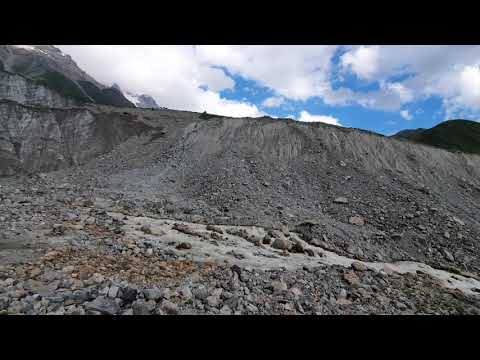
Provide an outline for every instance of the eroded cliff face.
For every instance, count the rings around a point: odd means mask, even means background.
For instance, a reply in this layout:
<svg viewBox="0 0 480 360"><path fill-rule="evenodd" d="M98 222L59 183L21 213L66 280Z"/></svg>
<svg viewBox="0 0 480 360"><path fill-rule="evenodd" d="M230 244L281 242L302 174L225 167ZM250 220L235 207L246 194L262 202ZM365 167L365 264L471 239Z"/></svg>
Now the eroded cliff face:
<svg viewBox="0 0 480 360"><path fill-rule="evenodd" d="M12 100L21 104L56 108L65 107L69 107L78 105L78 101L68 97L66 97L51 89L39 83L26 78L20 75L0 71L0 99Z"/></svg>
<svg viewBox="0 0 480 360"><path fill-rule="evenodd" d="M1 100L0 105L0 176L7 176L23 172L51 171L82 163L111 150L117 145L130 137L149 130L149 126L141 122L136 121L134 115L118 113L114 116L96 111L95 107L89 108L80 108L58 109L26 106L12 101Z"/></svg>

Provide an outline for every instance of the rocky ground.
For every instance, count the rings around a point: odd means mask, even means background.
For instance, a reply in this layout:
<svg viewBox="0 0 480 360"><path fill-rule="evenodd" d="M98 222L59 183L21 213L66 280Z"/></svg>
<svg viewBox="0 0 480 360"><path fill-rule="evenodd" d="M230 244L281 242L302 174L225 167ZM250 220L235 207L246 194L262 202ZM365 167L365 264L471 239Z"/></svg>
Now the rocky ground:
<svg viewBox="0 0 480 360"><path fill-rule="evenodd" d="M50 313L132 313L271 314L284 313L329 314L359 314L478 313L480 281L480 157L403 142L362 131L318 124L306 125L290 121L266 119L233 119L168 110L121 109L95 106L71 109L39 109L7 103L3 104L4 144L0 167L13 158L15 166L6 165L0 184L0 312L5 313L43 314Z"/></svg>
<svg viewBox="0 0 480 360"><path fill-rule="evenodd" d="M317 224L307 222L296 228L285 225L279 227L239 226L209 222L207 218L170 209L166 217L149 208L147 203L101 197L95 189L72 184L58 184L42 174L28 178L22 177L0 180L0 314L7 314L321 314L480 314L480 280L476 275L457 268L450 272L404 263L369 262L337 254L325 239L309 238L309 229ZM357 218L351 222L362 222Z"/></svg>

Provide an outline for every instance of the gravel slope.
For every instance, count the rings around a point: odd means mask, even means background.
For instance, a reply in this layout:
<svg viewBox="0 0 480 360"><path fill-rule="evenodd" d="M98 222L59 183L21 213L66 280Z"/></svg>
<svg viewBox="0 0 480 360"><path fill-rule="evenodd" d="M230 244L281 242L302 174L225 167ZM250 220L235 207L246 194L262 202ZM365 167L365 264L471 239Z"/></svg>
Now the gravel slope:
<svg viewBox="0 0 480 360"><path fill-rule="evenodd" d="M44 153L45 169L28 168L27 158L35 159L34 147L25 147L24 158L17 159L19 166L37 174L0 177L0 312L13 313L173 314L178 313L243 314L454 313L478 313L479 306L475 288L480 270L480 156L459 154L359 131L320 124L302 124L291 121L267 119L232 119L168 110L119 109L96 106L47 112L49 118L38 115L42 110L22 106L35 120L23 127L24 143L38 133L27 128L47 121L73 125L73 113L83 124L77 137L59 139L77 147L56 146L61 155L66 147L75 163L59 165ZM167 241L155 241L155 231L166 232ZM251 234L239 233L237 226L247 226ZM207 225L223 229L225 235L207 229Z"/></svg>

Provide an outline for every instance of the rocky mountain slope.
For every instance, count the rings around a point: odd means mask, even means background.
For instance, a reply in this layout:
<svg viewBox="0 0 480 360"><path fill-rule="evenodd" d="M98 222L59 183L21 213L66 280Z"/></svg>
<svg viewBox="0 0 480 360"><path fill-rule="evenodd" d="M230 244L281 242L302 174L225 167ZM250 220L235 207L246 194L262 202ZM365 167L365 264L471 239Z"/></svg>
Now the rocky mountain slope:
<svg viewBox="0 0 480 360"><path fill-rule="evenodd" d="M430 129L403 130L393 136L394 138L410 140L420 143L445 149L452 151L457 151L478 154L480 154L480 123L475 121L463 120L450 120L441 123Z"/></svg>
<svg viewBox="0 0 480 360"><path fill-rule="evenodd" d="M318 123L301 123L290 120L265 118L231 118L190 112L69 102L58 92L22 75L6 73L3 93L11 95L0 101L0 313L15 314L367 314L480 314L480 155L455 152L367 132Z"/></svg>
<svg viewBox="0 0 480 360"><path fill-rule="evenodd" d="M100 271L103 281L89 280L91 291L83 302L62 300L61 305L37 305L46 312L65 311L95 313L123 312L144 313L194 312L223 313L337 313L470 312L476 299L475 280L480 269L479 156L460 154L355 130L320 124L302 124L290 120L206 118L204 114L163 110L124 109L94 105L64 109L33 107L3 100L1 110L3 175L13 175L0 181L3 201L1 207L4 263L44 262L40 268L28 268L19 284L27 292L29 271L42 274L62 266L81 270L82 264L69 259L73 256L96 268L105 266L103 254L138 264L138 271L153 271L142 286L134 276ZM418 290L410 295L392 279L407 281L409 275L387 274L411 265L399 265L398 261L408 264L419 263L449 273L461 286L455 289L431 280L427 270L412 273ZM171 266L186 266L191 270L172 277L144 268L152 261L161 259ZM141 289L163 291L164 287L176 289L172 297L144 295ZM419 291L436 291L435 299L447 297L443 305L436 302L424 307L427 301ZM201 287L197 281L207 282L206 297L181 294ZM30 309L25 300L11 298L7 309ZM379 270L386 287L378 293L370 293ZM343 271L355 262L377 264L366 270ZM133 286L138 295L130 303L118 295ZM238 226L253 226L264 230L250 234L239 231ZM238 300L234 305L218 294L219 287ZM392 291L405 300L402 305L390 302ZM323 250L349 260L332 262ZM210 276L223 278L226 285L212 285ZM5 265L10 278L19 265ZM42 261L37 257L49 250L55 254ZM456 300L463 304L455 310L447 310ZM197 224L207 224L210 230L196 230ZM214 226L220 226L224 235L215 235ZM230 289L231 275L240 283ZM264 279L265 289L252 279ZM236 263L243 270L227 270ZM448 297L452 291L463 300ZM154 225L159 218L162 225L156 230ZM196 280L190 277L199 272L203 274ZM62 272L55 276L65 279L66 274ZM127 241L135 241L128 246L120 245ZM306 284L300 290L293 284ZM460 290L473 285L473 291ZM105 211L124 215L107 215Z"/></svg>
<svg viewBox="0 0 480 360"><path fill-rule="evenodd" d="M6 85L2 80L9 74L15 74L35 82L37 87L46 88L45 92L54 92L79 104L90 103L124 107L134 107L136 106L126 99L122 92L112 87L106 87L98 82L78 67L70 56L62 53L58 48L50 45L0 45L0 62L1 86L6 90L6 95L0 93L1 97L18 101L23 99L17 97L13 99L11 94L22 92L20 77ZM55 103L39 103L37 98L31 99L28 95L22 104L39 104L53 106Z"/></svg>

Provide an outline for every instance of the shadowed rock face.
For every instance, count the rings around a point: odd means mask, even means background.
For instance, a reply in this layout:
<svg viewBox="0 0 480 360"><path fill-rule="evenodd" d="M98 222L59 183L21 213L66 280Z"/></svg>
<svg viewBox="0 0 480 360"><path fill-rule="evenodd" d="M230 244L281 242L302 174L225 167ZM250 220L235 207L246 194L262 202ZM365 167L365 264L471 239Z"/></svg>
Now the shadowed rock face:
<svg viewBox="0 0 480 360"><path fill-rule="evenodd" d="M0 98L2 99L15 101L21 104L48 107L57 108L75 106L81 104L78 100L63 95L38 82L29 79L21 75L5 72L0 70Z"/></svg>
<svg viewBox="0 0 480 360"><path fill-rule="evenodd" d="M74 165L78 165L110 150L131 136L135 136L149 129L147 125L136 122L134 116L119 114L110 118L108 114L85 108L55 109L27 107L14 102L6 101L0 101L0 176L12 175L21 172L51 171Z"/></svg>

